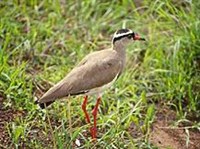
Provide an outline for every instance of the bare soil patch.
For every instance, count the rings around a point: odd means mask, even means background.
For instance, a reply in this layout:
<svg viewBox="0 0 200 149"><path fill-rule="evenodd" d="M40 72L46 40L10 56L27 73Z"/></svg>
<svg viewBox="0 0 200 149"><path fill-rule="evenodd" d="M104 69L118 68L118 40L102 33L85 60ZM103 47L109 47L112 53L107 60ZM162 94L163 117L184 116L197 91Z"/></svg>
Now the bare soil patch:
<svg viewBox="0 0 200 149"><path fill-rule="evenodd" d="M23 111L19 111L12 109L5 109L3 106L3 98L4 97L0 96L0 148L7 148L10 143L11 145L12 141L9 136L8 132L8 128L6 127L8 123L12 122L16 117L19 117L24 115L24 112Z"/></svg>
<svg viewBox="0 0 200 149"><path fill-rule="evenodd" d="M179 126L175 127L172 126L176 119L176 115L175 111L174 111L168 107L158 107L158 111L156 115L156 120L153 124L152 129L152 131L150 135L150 141L152 144L160 149L164 149L168 148L175 149L199 149L200 147L200 131L196 129L189 128L189 124L179 124ZM188 130L188 134L187 132Z"/></svg>

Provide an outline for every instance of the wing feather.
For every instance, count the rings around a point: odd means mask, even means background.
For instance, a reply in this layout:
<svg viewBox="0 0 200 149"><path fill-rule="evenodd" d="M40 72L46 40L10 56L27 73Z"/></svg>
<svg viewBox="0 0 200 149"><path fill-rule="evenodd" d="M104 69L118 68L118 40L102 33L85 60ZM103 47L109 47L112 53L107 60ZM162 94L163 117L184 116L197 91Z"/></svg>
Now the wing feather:
<svg viewBox="0 0 200 149"><path fill-rule="evenodd" d="M91 89L98 87L100 87L110 82L120 73L121 73L122 67L122 63L119 59L117 54L108 50L108 52L104 51L102 55L101 51L95 52L90 55L89 55L79 63L77 67L76 67L63 79L59 82L43 95L39 101L41 103L49 102L59 98L65 97L70 95L74 95L78 94L85 93Z"/></svg>

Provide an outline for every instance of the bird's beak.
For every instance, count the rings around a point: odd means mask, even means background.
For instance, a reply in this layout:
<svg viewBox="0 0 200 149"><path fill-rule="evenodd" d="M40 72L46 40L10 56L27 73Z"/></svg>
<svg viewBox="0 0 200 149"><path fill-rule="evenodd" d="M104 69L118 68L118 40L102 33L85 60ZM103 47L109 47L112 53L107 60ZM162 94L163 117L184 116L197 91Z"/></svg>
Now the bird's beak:
<svg viewBox="0 0 200 149"><path fill-rule="evenodd" d="M145 38L141 38L138 34L135 34L133 38L133 40L141 40L145 41Z"/></svg>

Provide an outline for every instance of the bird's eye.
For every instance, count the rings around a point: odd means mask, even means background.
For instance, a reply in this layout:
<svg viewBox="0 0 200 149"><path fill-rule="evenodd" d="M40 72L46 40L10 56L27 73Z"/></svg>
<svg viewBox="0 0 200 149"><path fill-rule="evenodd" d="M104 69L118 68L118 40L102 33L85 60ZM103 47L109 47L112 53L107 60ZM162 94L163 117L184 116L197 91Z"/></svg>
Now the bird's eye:
<svg viewBox="0 0 200 149"><path fill-rule="evenodd" d="M131 39L132 37L132 35L128 35L128 39Z"/></svg>

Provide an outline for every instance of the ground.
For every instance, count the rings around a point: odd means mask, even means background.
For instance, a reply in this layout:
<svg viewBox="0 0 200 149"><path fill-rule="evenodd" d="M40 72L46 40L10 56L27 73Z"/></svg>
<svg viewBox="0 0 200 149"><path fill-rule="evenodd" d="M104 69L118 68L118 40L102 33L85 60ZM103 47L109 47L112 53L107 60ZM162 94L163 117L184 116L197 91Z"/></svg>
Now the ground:
<svg viewBox="0 0 200 149"><path fill-rule="evenodd" d="M36 0L16 0L14 1L0 1L0 102L0 148L68 148L72 146L76 148L137 148L147 149L162 148L198 148L200 140L199 136L200 124L200 19L200 1L192 1L164 0L160 1L144 0L100 1L94 0L90 1L84 0L80 2L72 0L46 0L42 1ZM42 110L35 105L35 100L41 97L48 89L59 81L89 53L111 47L112 35L120 28L128 28L139 34L147 40L143 42L135 42L126 48L127 62L125 70L113 86L105 92L99 109L98 122L98 142L92 142L88 131L89 125L86 124L81 108L82 96L72 97L64 102L56 102L46 110ZM95 103L95 97L90 97L87 108L90 113Z"/></svg>
<svg viewBox="0 0 200 149"><path fill-rule="evenodd" d="M187 127L191 125L189 123L183 124L178 124L180 125L174 127L173 124L174 123L176 122L176 115L175 111L172 110L167 107L158 107L159 110L158 111L156 115L156 120L153 124L152 129L152 131L150 135L150 142L156 146L160 149L172 148L175 149L198 149L200 146L200 134L199 130L190 128ZM187 139L189 139L188 142L187 144Z"/></svg>
<svg viewBox="0 0 200 149"><path fill-rule="evenodd" d="M175 127L173 125L176 121L176 115L175 111L166 106L158 104L157 108L158 111L157 111L155 120L152 125L151 128L149 136L149 140L151 144L152 144L160 149L164 149L168 148L175 149L199 149L200 145L200 134L199 130L190 128L186 124L181 124ZM3 148L7 148L12 142L12 140L10 140L7 124L13 122L17 117L21 117L26 116L25 111L17 111L13 109L11 109L3 108L3 97L1 97L0 100L0 147ZM138 128L132 123L129 128L129 131L133 138L134 138L138 137L142 135L140 128ZM35 127L35 131L37 131L38 132L36 137L42 141L40 142L45 142L44 144L52 143L50 138L46 138L41 134L39 129ZM59 126L60 124L56 122L52 122L54 126ZM25 147L26 142L21 142L21 147ZM90 135L88 133L84 133L85 137ZM74 147L76 147L76 142L74 142ZM31 138L33 134L30 134L30 140ZM84 142L80 140L80 144ZM188 143L187 141L188 138Z"/></svg>

